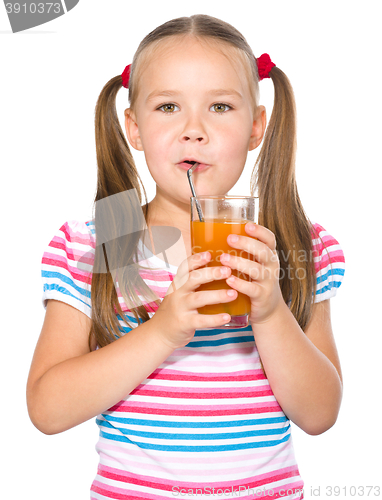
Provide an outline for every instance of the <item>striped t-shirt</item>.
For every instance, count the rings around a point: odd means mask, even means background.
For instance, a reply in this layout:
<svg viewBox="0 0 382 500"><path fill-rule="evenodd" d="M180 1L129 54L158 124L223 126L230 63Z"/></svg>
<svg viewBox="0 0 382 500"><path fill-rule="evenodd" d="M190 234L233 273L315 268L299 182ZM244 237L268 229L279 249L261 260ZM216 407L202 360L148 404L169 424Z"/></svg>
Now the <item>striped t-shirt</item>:
<svg viewBox="0 0 382 500"><path fill-rule="evenodd" d="M179 498L302 499L303 484L294 455L290 422L277 402L262 368L251 327L237 330L227 329L196 330L194 338L184 347L177 349L145 380L124 399L97 417L96 422L99 428L99 438L96 448L99 454L98 470L91 487L91 499L148 500L165 500ZM95 245L94 222L71 221L64 224L50 243L42 258L43 304L49 299L66 302L91 318L91 275ZM319 238L313 238L317 282L316 303L333 297L342 281L344 273L344 255L338 243L321 225L313 224ZM177 271L176 266L168 265L154 254L145 259L147 249L142 244L139 248L141 263L154 269L140 271L140 275L161 300L164 296ZM127 308L117 286L120 304L132 327L138 326L134 316ZM121 333L128 333L132 328L118 315Z"/></svg>

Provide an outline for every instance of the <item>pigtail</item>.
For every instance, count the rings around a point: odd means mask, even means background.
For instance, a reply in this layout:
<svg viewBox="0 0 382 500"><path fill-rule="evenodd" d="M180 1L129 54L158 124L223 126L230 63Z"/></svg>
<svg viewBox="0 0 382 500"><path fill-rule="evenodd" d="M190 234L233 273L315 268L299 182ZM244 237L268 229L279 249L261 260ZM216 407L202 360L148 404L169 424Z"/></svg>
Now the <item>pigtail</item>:
<svg viewBox="0 0 382 500"><path fill-rule="evenodd" d="M94 214L96 241L107 241L107 252L105 244L96 244L93 271L91 284L92 326L89 336L89 347L94 337L99 347L106 345L121 335L117 312L128 325L129 323L121 309L112 275L110 270L118 269L118 285L126 304L132 304L131 310L138 323L150 319L147 310L142 304L138 292L149 301L159 304L158 297L146 284L139 274L137 248L142 231L132 232L125 237L114 240L121 216L132 223L142 217L142 213L138 214L135 206L129 203L128 197L124 198L124 206L108 211L106 224L104 214L97 210L97 202L112 195L135 189L141 205L142 197L139 183L141 183L146 202L144 214L147 225L148 219L148 207L146 193L118 119L115 102L117 94L122 85L121 75L110 80L103 89L98 99L95 112L95 131L98 172ZM124 263L120 266L122 258Z"/></svg>
<svg viewBox="0 0 382 500"><path fill-rule="evenodd" d="M280 285L284 300L290 304L290 308L301 328L305 329L312 314L313 301L316 287L313 258L312 237L312 226L305 213L298 194L295 175L296 143L296 110L293 90L287 76L277 67L273 67L270 76L274 84L274 104L272 113L261 150L257 159L251 182L251 193L257 188L260 204L259 223L272 231L276 235L277 248L280 264Z"/></svg>
<svg viewBox="0 0 382 500"><path fill-rule="evenodd" d="M122 80L120 75L110 80L103 89L97 101L95 116L95 127L96 149L98 169L97 190L95 202L108 196L122 192L122 191L135 188L141 201L141 193L138 180L141 182L134 160L121 128L118 118L115 103L117 94L122 85ZM146 194L142 183L142 187L146 198Z"/></svg>

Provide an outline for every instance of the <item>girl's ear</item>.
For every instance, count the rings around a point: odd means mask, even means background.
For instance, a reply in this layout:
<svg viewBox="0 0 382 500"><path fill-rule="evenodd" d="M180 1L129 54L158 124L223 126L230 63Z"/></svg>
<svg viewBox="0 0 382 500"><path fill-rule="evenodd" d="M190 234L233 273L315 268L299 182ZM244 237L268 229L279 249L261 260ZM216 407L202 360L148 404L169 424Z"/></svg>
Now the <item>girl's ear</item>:
<svg viewBox="0 0 382 500"><path fill-rule="evenodd" d="M254 119L252 129L249 145L249 151L251 151L258 147L262 141L265 132L266 126L266 111L265 107L261 105L257 109L257 114Z"/></svg>
<svg viewBox="0 0 382 500"><path fill-rule="evenodd" d="M134 114L131 109L126 109L124 113L125 115L125 127L127 138L132 147L137 150L143 151L142 144L139 132L138 125L136 122L136 118Z"/></svg>

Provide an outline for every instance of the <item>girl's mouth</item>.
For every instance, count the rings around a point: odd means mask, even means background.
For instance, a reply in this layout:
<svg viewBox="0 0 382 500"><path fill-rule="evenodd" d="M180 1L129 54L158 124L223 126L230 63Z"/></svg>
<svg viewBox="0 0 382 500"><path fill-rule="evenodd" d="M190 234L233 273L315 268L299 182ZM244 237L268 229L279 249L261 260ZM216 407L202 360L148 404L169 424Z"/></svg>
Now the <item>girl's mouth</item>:
<svg viewBox="0 0 382 500"><path fill-rule="evenodd" d="M177 164L183 170L187 170L195 163L199 163L197 162L189 160L185 160ZM193 171L193 173L199 171L206 169L209 165L201 163L200 162L199 164Z"/></svg>

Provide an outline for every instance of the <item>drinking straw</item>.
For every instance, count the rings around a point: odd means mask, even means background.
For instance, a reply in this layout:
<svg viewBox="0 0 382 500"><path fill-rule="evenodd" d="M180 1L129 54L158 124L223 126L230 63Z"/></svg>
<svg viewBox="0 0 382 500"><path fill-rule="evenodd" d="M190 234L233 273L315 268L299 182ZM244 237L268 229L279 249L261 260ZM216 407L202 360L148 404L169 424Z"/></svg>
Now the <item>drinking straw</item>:
<svg viewBox="0 0 382 500"><path fill-rule="evenodd" d="M200 222L205 222L204 219L202 210L198 200L197 201L197 197L192 180L192 173L195 168L200 164L195 162L194 163L187 171L187 174L192 194L195 199L196 206Z"/></svg>

